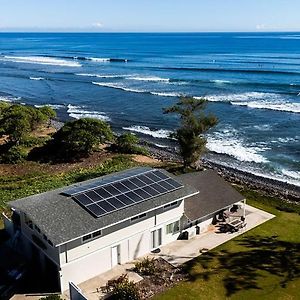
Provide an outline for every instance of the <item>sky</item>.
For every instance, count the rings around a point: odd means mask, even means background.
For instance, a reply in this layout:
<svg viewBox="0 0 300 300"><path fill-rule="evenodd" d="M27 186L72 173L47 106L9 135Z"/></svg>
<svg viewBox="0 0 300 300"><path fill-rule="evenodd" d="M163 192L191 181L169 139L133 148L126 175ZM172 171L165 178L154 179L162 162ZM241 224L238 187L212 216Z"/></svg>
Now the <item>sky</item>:
<svg viewBox="0 0 300 300"><path fill-rule="evenodd" d="M295 0L0 0L0 31L65 31L120 32L189 32L224 31L300 31L300 0Z"/></svg>

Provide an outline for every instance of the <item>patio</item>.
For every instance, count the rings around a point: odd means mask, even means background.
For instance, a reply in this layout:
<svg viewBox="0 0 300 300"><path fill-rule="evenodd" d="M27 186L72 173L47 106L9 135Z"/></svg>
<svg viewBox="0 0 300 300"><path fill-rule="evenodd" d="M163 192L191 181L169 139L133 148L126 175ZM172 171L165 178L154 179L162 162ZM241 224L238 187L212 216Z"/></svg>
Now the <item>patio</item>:
<svg viewBox="0 0 300 300"><path fill-rule="evenodd" d="M216 232L217 228L212 226L212 230L194 237L188 240L178 240L160 248L161 249L160 253L154 254L150 255L156 257L161 257L176 267L200 255L201 255L201 249L205 249L209 250L214 248L240 235L249 230L250 230L275 217L274 215L268 213L253 207L247 205L245 206L246 214L246 226L234 233L222 233Z"/></svg>

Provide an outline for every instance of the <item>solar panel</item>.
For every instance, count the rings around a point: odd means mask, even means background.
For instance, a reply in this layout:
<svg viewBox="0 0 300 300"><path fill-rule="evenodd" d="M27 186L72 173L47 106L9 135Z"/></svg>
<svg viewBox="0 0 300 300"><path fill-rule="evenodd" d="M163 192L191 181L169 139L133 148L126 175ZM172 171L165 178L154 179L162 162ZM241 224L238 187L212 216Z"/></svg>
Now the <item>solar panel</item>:
<svg viewBox="0 0 300 300"><path fill-rule="evenodd" d="M149 169L139 174L137 172L134 176L130 176L132 173L127 176L118 177L119 179L115 182L107 179L106 184L98 185L94 183L94 187L92 188L73 195L73 199L82 206L95 217L100 217L112 212L150 199L178 189L182 187L180 183L161 171Z"/></svg>
<svg viewBox="0 0 300 300"><path fill-rule="evenodd" d="M90 190L115 182L131 177L148 172L152 169L148 167L141 167L139 168L133 168L122 173L118 174L111 175L108 177L103 178L99 180L91 182L92 183L86 183L66 190L61 193L64 195L71 196Z"/></svg>

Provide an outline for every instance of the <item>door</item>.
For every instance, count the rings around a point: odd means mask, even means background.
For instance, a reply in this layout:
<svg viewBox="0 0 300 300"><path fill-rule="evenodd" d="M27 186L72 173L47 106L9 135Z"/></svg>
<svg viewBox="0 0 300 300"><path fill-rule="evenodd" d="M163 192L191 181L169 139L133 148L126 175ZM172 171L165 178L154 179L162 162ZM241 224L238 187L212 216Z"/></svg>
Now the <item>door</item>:
<svg viewBox="0 0 300 300"><path fill-rule="evenodd" d="M118 245L111 248L111 253L112 267L116 266L116 265L120 264L120 246Z"/></svg>
<svg viewBox="0 0 300 300"><path fill-rule="evenodd" d="M160 245L161 247L162 241L162 230L161 228L156 230L155 230L151 232L151 248L154 249L159 247Z"/></svg>

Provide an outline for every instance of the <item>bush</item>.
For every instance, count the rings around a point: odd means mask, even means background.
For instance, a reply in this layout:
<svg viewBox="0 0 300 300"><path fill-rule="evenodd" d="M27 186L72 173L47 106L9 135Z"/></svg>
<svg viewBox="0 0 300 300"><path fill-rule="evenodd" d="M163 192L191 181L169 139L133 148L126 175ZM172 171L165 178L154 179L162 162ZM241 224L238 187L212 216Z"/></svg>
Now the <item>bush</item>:
<svg viewBox="0 0 300 300"><path fill-rule="evenodd" d="M42 145L48 140L49 140L49 137L37 137L27 136L20 142L20 146L21 145L28 148L37 146Z"/></svg>
<svg viewBox="0 0 300 300"><path fill-rule="evenodd" d="M5 153L1 155L0 162L3 163L12 164L16 164L22 162L26 159L27 155L26 151L21 147L19 146L13 146Z"/></svg>
<svg viewBox="0 0 300 300"><path fill-rule="evenodd" d="M156 259L155 258L151 258L147 257L143 259L142 260L135 263L134 271L142 275L154 275L160 272L160 270L156 263Z"/></svg>
<svg viewBox="0 0 300 300"><path fill-rule="evenodd" d="M117 138L116 145L117 151L122 153L133 154L138 154L147 155L148 153L149 152L145 149L139 146L138 147L139 140L137 136L131 133L124 133Z"/></svg>
<svg viewBox="0 0 300 300"><path fill-rule="evenodd" d="M140 293L138 288L134 282L129 280L127 274L123 274L118 278L117 279L108 281L106 287L106 291L110 293L111 293L111 295L110 299L117 300L140 300L141 298Z"/></svg>

